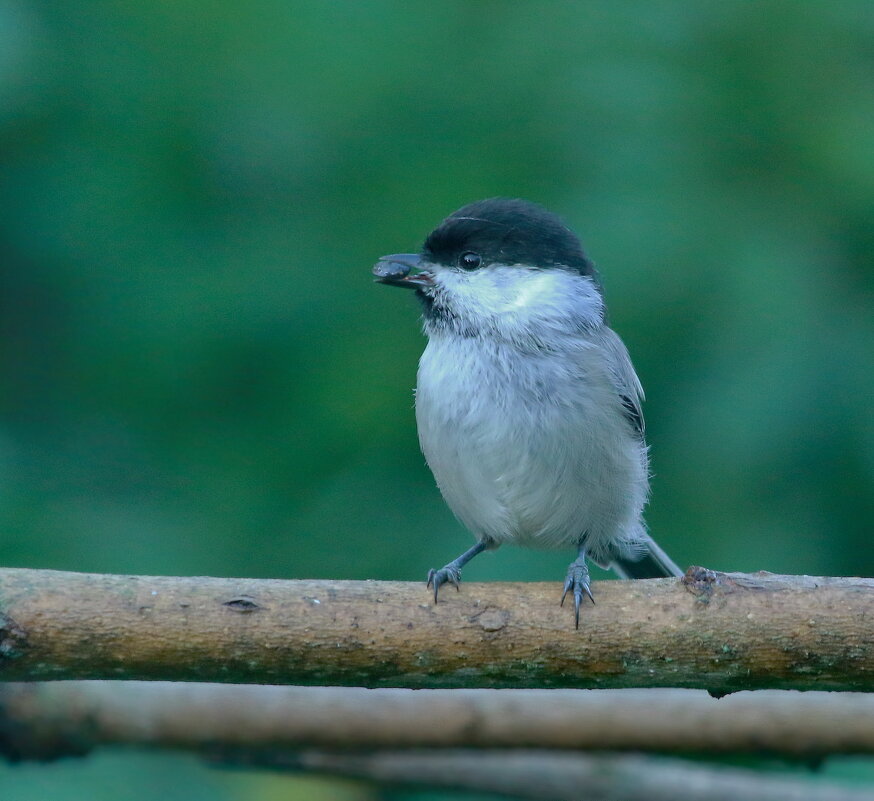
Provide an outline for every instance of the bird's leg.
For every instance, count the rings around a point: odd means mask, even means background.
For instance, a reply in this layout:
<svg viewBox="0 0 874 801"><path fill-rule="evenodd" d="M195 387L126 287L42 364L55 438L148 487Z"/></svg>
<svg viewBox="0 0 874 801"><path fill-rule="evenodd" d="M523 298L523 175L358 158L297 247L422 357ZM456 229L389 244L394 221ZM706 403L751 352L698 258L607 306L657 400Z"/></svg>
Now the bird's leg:
<svg viewBox="0 0 874 801"><path fill-rule="evenodd" d="M433 583L435 604L437 601L439 588L444 584L449 583L459 590L461 568L471 559L489 548L494 547L494 543L488 540L482 540L454 560L438 570L431 569L428 574L426 587L430 587Z"/></svg>
<svg viewBox="0 0 874 801"><path fill-rule="evenodd" d="M594 605L594 599L590 587L590 578L586 560L586 549L584 544L580 544L577 559L570 564L567 573L560 604L563 605L567 593L573 591L575 611L575 627L579 629L579 615L583 594L587 595Z"/></svg>

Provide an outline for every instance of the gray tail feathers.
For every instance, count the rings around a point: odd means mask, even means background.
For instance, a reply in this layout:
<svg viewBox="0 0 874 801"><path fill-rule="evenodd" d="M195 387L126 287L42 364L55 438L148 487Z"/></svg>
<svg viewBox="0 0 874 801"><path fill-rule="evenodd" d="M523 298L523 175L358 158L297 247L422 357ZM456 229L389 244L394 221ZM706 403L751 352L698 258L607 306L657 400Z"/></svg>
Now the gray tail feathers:
<svg viewBox="0 0 874 801"><path fill-rule="evenodd" d="M679 577L685 574L677 565L655 541L647 535L641 549L630 555L617 557L611 562L610 566L621 578L630 579L640 579L670 577Z"/></svg>

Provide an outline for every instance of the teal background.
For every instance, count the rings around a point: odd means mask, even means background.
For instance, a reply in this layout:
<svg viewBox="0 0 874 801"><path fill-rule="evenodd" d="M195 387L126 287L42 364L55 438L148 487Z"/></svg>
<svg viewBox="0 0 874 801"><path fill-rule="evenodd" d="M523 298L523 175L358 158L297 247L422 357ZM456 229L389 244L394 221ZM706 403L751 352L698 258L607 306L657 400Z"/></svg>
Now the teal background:
<svg viewBox="0 0 874 801"><path fill-rule="evenodd" d="M819 574L874 575L874 416L874 272L874 12L866 2L575 3L567 2L86 2L42 3L11 0L0 4L0 513L0 565L110 572L419 580L472 543L442 503L417 447L411 395L422 339L413 298L371 283L370 266L383 253L414 250L439 219L468 201L495 195L521 196L546 204L577 231L602 272L614 326L626 342L649 396L645 409L655 478L648 518L654 536L683 566ZM357 785L309 784L283 777L209 771L181 758L111 756L45 767L0 768L5 798L171 798L235 799L371 797ZM559 580L572 555L507 548L473 562L467 580Z"/></svg>

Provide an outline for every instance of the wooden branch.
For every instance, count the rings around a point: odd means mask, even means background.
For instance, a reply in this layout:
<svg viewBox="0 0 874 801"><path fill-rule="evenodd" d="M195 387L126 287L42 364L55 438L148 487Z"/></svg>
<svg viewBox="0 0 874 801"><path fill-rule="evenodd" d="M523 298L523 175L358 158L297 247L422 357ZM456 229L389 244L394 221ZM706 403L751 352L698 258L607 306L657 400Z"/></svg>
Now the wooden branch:
<svg viewBox="0 0 874 801"><path fill-rule="evenodd" d="M384 752L373 754L307 752L254 760L250 764L367 779L375 782L417 787L439 787L499 793L510 797L548 801L637 801L759 801L870 801L871 793L866 789L850 789L837 784L776 776L750 770L701 766L675 759L624 755L589 755L530 751L492 752L451 751L435 752Z"/></svg>
<svg viewBox="0 0 874 801"><path fill-rule="evenodd" d="M692 567L683 579L596 582L597 606L585 608L580 630L574 630L571 610L558 608L559 583L464 584L459 593L445 592L436 606L422 584L387 582L284 581L96 575L17 569L0 570L0 680L96 678L412 687L691 687L722 694L742 689L770 688L874 690L874 580L852 578L819 578L715 573Z"/></svg>
<svg viewBox="0 0 874 801"><path fill-rule="evenodd" d="M777 691L742 692L718 700L696 690L428 690L298 687L150 682L73 682L0 683L0 754L12 759L43 759L80 754L105 745L184 750L206 755L216 748L288 752L300 748L375 750L389 748L517 748L648 751L653 753L764 754L811 760L834 754L874 754L874 694Z"/></svg>

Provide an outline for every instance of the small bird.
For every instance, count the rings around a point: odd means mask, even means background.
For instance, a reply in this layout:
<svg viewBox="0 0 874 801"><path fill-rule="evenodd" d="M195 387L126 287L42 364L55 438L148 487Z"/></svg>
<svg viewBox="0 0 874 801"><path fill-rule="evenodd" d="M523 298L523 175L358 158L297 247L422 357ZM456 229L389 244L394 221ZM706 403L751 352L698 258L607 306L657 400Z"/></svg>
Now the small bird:
<svg viewBox="0 0 874 801"><path fill-rule="evenodd" d="M418 368L415 406L420 446L445 500L459 520L476 536L477 544L426 578L436 603L440 588L447 583L459 588L461 570L474 556L507 542L537 548L576 547L577 557L568 568L560 604L572 593L577 629L583 595L592 598L587 558L625 578L677 577L683 573L646 532L641 513L648 497L648 458L642 411L643 390L622 340L608 325L600 279L576 236L553 214L538 205L519 199L494 198L468 204L445 219L426 239L419 254L384 255L372 269L378 283L413 289L421 302L428 341Z"/></svg>

